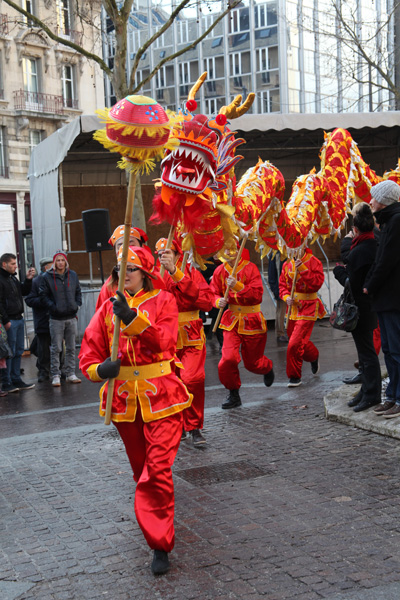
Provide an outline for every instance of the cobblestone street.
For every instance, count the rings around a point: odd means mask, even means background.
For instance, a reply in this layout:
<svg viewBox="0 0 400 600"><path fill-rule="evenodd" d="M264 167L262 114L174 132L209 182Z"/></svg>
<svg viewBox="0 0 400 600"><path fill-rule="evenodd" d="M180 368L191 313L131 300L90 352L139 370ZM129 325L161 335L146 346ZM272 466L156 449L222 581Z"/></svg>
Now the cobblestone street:
<svg viewBox="0 0 400 600"><path fill-rule="evenodd" d="M270 600L388 600L400 598L400 534L397 519L400 501L400 452L398 440L325 419L323 397L341 385L342 364L347 363L347 374L352 373L353 341L335 337L330 330L320 330L322 374L312 379L305 365L304 386L288 390L283 372L285 349L278 349L273 356L278 376L275 384L268 390L256 376L245 375L242 391L243 407L225 412L219 407L223 392L215 379L216 357L210 356L214 380L207 371L206 449L195 450L188 441L181 444L174 466L176 501L176 544L171 556L171 572L157 579L150 572L151 553L135 520L133 508L134 485L126 455L114 429L105 427L91 407L93 423L23 435L20 426L16 436L11 431L17 418L9 412L1 417L3 430L6 421L10 430L0 441L1 481L0 495L1 539L0 562L0 597L5 600L58 600L111 598L115 600L263 599Z"/></svg>

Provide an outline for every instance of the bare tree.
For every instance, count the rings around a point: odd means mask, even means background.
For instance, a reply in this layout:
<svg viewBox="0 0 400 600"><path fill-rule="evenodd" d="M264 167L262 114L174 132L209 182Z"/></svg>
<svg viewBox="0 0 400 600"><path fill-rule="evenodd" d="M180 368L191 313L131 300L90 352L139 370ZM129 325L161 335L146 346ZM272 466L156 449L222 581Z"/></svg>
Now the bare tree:
<svg viewBox="0 0 400 600"><path fill-rule="evenodd" d="M157 72L163 65L192 49L207 36L222 19L242 1L240 0L230 1L226 9L215 16L211 26L198 37L179 50L163 58L152 70L146 79L135 84L135 77L139 62L141 58L155 41L169 29L185 9L197 6L200 0L183 0L176 5L160 27L137 51L131 70L127 72L127 61L129 26L129 18L132 10L133 0L125 0L121 3L114 0L100 0L96 1L74 0L74 15L83 25L87 25L96 30L103 40L107 33L103 28L104 22L92 18L93 8L97 6L98 10L102 7L112 24L113 33L115 37L115 52L113 66L109 66L100 53L89 49L75 40L66 38L58 34L54 20L40 19L32 12L26 10L11 0L4 0L4 2L26 18L32 26L38 28L46 33L50 39L74 50L88 59L97 63L104 73L109 79L113 88L116 98L120 99L130 94L139 92L142 88ZM210 6L220 4L215 0L208 0L207 5Z"/></svg>
<svg viewBox="0 0 400 600"><path fill-rule="evenodd" d="M345 108L351 108L352 104L367 105L369 111L378 110L384 106L398 109L400 105L400 49L395 37L400 34L400 2L396 0L389 0L385 3L370 3L351 0L314 0L314 10L309 9L311 14L307 17L307 9L300 10L301 16L297 16L298 31L318 38L317 49L318 56L317 60L316 76L320 77L322 72L336 80L337 86L336 93L338 97L337 110L343 110L339 103L345 98Z"/></svg>

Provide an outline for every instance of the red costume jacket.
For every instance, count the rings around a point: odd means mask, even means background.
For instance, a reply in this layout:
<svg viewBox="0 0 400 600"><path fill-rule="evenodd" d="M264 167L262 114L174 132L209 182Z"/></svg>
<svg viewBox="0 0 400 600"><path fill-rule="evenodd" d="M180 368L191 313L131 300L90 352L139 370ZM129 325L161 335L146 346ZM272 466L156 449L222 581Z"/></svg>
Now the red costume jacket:
<svg viewBox="0 0 400 600"><path fill-rule="evenodd" d="M182 260L178 259L176 266L177 268L175 273L172 277L167 271L164 274L164 279L165 289L175 296L179 313L179 330L177 346L177 350L187 346L194 346L200 348L204 347L205 338L202 319L199 316L199 310L206 311L210 311L213 306L214 295L204 278L195 268L190 269L187 265L184 274L179 268L182 264Z"/></svg>
<svg viewBox="0 0 400 600"><path fill-rule="evenodd" d="M220 327L230 332L237 325L239 334L252 335L266 332L266 322L261 310L261 304L263 293L263 284L258 268L248 260L242 258L239 263L236 274L237 283L235 287L230 289L228 297L229 306L222 315ZM232 272L232 268L227 262L217 267L213 275L210 286L215 295L215 306L219 308L219 299L224 296L226 289L226 280Z"/></svg>
<svg viewBox="0 0 400 600"><path fill-rule="evenodd" d="M184 384L180 381L171 368L171 364L174 360L178 330L178 312L175 300L167 293L161 290L146 292L140 290L133 298L125 292L129 307L136 308L137 316L126 328L122 323L119 342L120 373L115 381L112 408L112 421L134 421L139 404L144 422L156 420L184 410L191 404L192 398ZM97 374L97 366L111 355L111 350L114 327L114 317L111 303L106 301L94 315L85 332L79 357L81 370L87 378L93 381L101 381ZM108 385L107 381L100 390L100 415L104 417Z"/></svg>
<svg viewBox="0 0 400 600"><path fill-rule="evenodd" d="M322 318L327 314L321 301L316 294L323 284L324 280L324 274L321 261L312 254L311 250L307 248L302 258L302 263L297 270L297 276L295 286L295 292L293 297L295 301L290 313L290 320L310 320L314 321L318 318ZM285 301L291 296L294 273L295 269L293 260L288 260L284 263L279 282L279 291L281 299Z"/></svg>

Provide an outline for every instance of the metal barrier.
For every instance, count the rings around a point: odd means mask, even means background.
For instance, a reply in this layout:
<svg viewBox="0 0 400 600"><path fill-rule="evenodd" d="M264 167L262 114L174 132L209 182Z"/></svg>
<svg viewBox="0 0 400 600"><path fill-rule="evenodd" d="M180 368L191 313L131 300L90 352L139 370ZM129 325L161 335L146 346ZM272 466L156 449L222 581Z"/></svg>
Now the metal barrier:
<svg viewBox="0 0 400 600"><path fill-rule="evenodd" d="M99 292L100 292L100 287L95 289L82 289L82 305L78 313L78 333L77 344L81 342L85 331L89 323L95 312L95 307Z"/></svg>

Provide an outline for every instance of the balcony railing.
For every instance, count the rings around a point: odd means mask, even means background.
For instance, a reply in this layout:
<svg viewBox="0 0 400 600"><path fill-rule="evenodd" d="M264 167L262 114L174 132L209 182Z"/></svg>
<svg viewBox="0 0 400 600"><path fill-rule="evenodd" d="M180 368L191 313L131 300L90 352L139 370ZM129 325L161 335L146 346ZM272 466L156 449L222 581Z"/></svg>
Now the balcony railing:
<svg viewBox="0 0 400 600"><path fill-rule="evenodd" d="M8 35L9 31L8 20L8 16L5 14L0 14L0 35L3 36Z"/></svg>
<svg viewBox="0 0 400 600"><path fill-rule="evenodd" d="M63 104L64 108L69 109L78 109L79 107L78 100L76 99L67 98L63 98Z"/></svg>
<svg viewBox="0 0 400 600"><path fill-rule="evenodd" d="M23 90L16 90L14 93L14 108L17 110L24 110L44 113L59 114L63 114L64 110L64 100L62 96L53 95L36 92L30 92Z"/></svg>

